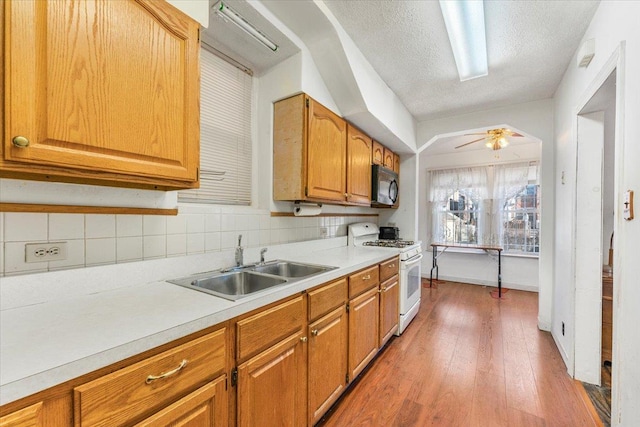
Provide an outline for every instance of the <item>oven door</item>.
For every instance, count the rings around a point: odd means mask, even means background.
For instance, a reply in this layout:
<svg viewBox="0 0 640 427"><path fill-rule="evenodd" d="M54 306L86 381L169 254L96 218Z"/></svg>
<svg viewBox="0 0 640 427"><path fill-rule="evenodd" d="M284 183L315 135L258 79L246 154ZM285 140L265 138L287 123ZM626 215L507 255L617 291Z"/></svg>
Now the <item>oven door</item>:
<svg viewBox="0 0 640 427"><path fill-rule="evenodd" d="M421 252L420 254L414 257L400 263L400 315L405 314L420 300L421 288L421 261L423 256Z"/></svg>

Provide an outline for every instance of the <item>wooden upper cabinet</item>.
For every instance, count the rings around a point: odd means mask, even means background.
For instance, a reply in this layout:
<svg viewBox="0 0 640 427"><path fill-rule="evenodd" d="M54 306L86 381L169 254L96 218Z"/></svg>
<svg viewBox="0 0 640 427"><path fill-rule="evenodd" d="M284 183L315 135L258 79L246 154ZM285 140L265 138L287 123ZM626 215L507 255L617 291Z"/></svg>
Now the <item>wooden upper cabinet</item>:
<svg viewBox="0 0 640 427"><path fill-rule="evenodd" d="M147 0L59 0L55 1L7 0L4 4L5 45L4 70L5 100L2 167L2 175L18 178L79 182L150 188L185 188L197 186L199 161L199 24L167 3Z"/></svg>
<svg viewBox="0 0 640 427"><path fill-rule="evenodd" d="M371 202L371 172L372 142L371 138L358 129L349 124L347 135L347 201L353 204L359 204L369 206Z"/></svg>
<svg viewBox="0 0 640 427"><path fill-rule="evenodd" d="M346 122L341 118L322 105L310 99L309 110L308 160L307 164L308 170L308 197L322 199L341 201L345 201L346 185Z"/></svg>
<svg viewBox="0 0 640 427"><path fill-rule="evenodd" d="M384 157L383 166L389 169L393 170L394 164L394 157L395 153L389 149L385 147L384 150Z"/></svg>
<svg viewBox="0 0 640 427"><path fill-rule="evenodd" d="M384 146L380 143L376 141L373 141L373 147L372 162L373 164L382 165L384 164L384 150L385 150Z"/></svg>
<svg viewBox="0 0 640 427"><path fill-rule="evenodd" d="M346 163L347 125L344 120L305 94L301 94L276 102L274 106L274 155L273 188L274 200L304 200L346 203Z"/></svg>
<svg viewBox="0 0 640 427"><path fill-rule="evenodd" d="M398 154L394 154L394 158L393 169L398 175L400 172L400 158Z"/></svg>

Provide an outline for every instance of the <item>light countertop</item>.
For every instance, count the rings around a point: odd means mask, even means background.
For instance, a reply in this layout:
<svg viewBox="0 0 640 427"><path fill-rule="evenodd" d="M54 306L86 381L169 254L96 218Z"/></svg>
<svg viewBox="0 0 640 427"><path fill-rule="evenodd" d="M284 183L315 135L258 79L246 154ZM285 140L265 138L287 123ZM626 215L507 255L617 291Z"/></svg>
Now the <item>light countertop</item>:
<svg viewBox="0 0 640 427"><path fill-rule="evenodd" d="M185 276L203 271L203 262L208 266L225 261L229 254L223 254L225 259L212 262L211 257L222 256L209 254L190 259L167 259L126 264L35 275L24 278L4 278L1 297L8 300L0 313L0 404L5 404L48 388L216 324L392 257L395 251L389 249L348 247L343 246L316 249L311 245L292 245L288 248L272 250L279 259L333 266L338 268L304 280L296 281L243 298L235 302L158 280L145 280L154 275L164 274L167 279ZM26 289L27 296L15 297L20 289ZM86 284L87 276L96 277L91 285ZM130 283L126 280L129 275L134 276ZM141 270L150 270L145 277ZM46 290L38 292L39 286Z"/></svg>

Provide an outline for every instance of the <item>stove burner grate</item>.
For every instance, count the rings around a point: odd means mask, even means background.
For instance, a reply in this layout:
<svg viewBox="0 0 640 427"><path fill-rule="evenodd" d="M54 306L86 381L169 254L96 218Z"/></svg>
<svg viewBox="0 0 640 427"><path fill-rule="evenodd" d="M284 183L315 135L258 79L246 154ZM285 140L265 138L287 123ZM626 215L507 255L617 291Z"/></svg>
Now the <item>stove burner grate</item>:
<svg viewBox="0 0 640 427"><path fill-rule="evenodd" d="M398 248L402 248L413 245L415 243L414 241L396 240L378 240L365 242L362 245L367 246L387 247Z"/></svg>

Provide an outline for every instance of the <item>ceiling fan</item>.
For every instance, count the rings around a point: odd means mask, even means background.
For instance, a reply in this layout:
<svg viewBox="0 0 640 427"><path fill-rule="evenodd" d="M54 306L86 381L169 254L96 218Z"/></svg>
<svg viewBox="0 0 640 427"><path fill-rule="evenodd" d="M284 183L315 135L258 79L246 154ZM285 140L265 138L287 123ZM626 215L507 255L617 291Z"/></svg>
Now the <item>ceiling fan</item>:
<svg viewBox="0 0 640 427"><path fill-rule="evenodd" d="M523 135L517 133L505 128L499 128L497 129L490 129L483 133L477 133L467 134L464 136L471 135L483 135L483 137L474 140L458 146L454 148L456 149L461 148L474 143L481 141L486 140L485 146L495 151L506 147L509 143L507 137L523 137Z"/></svg>

